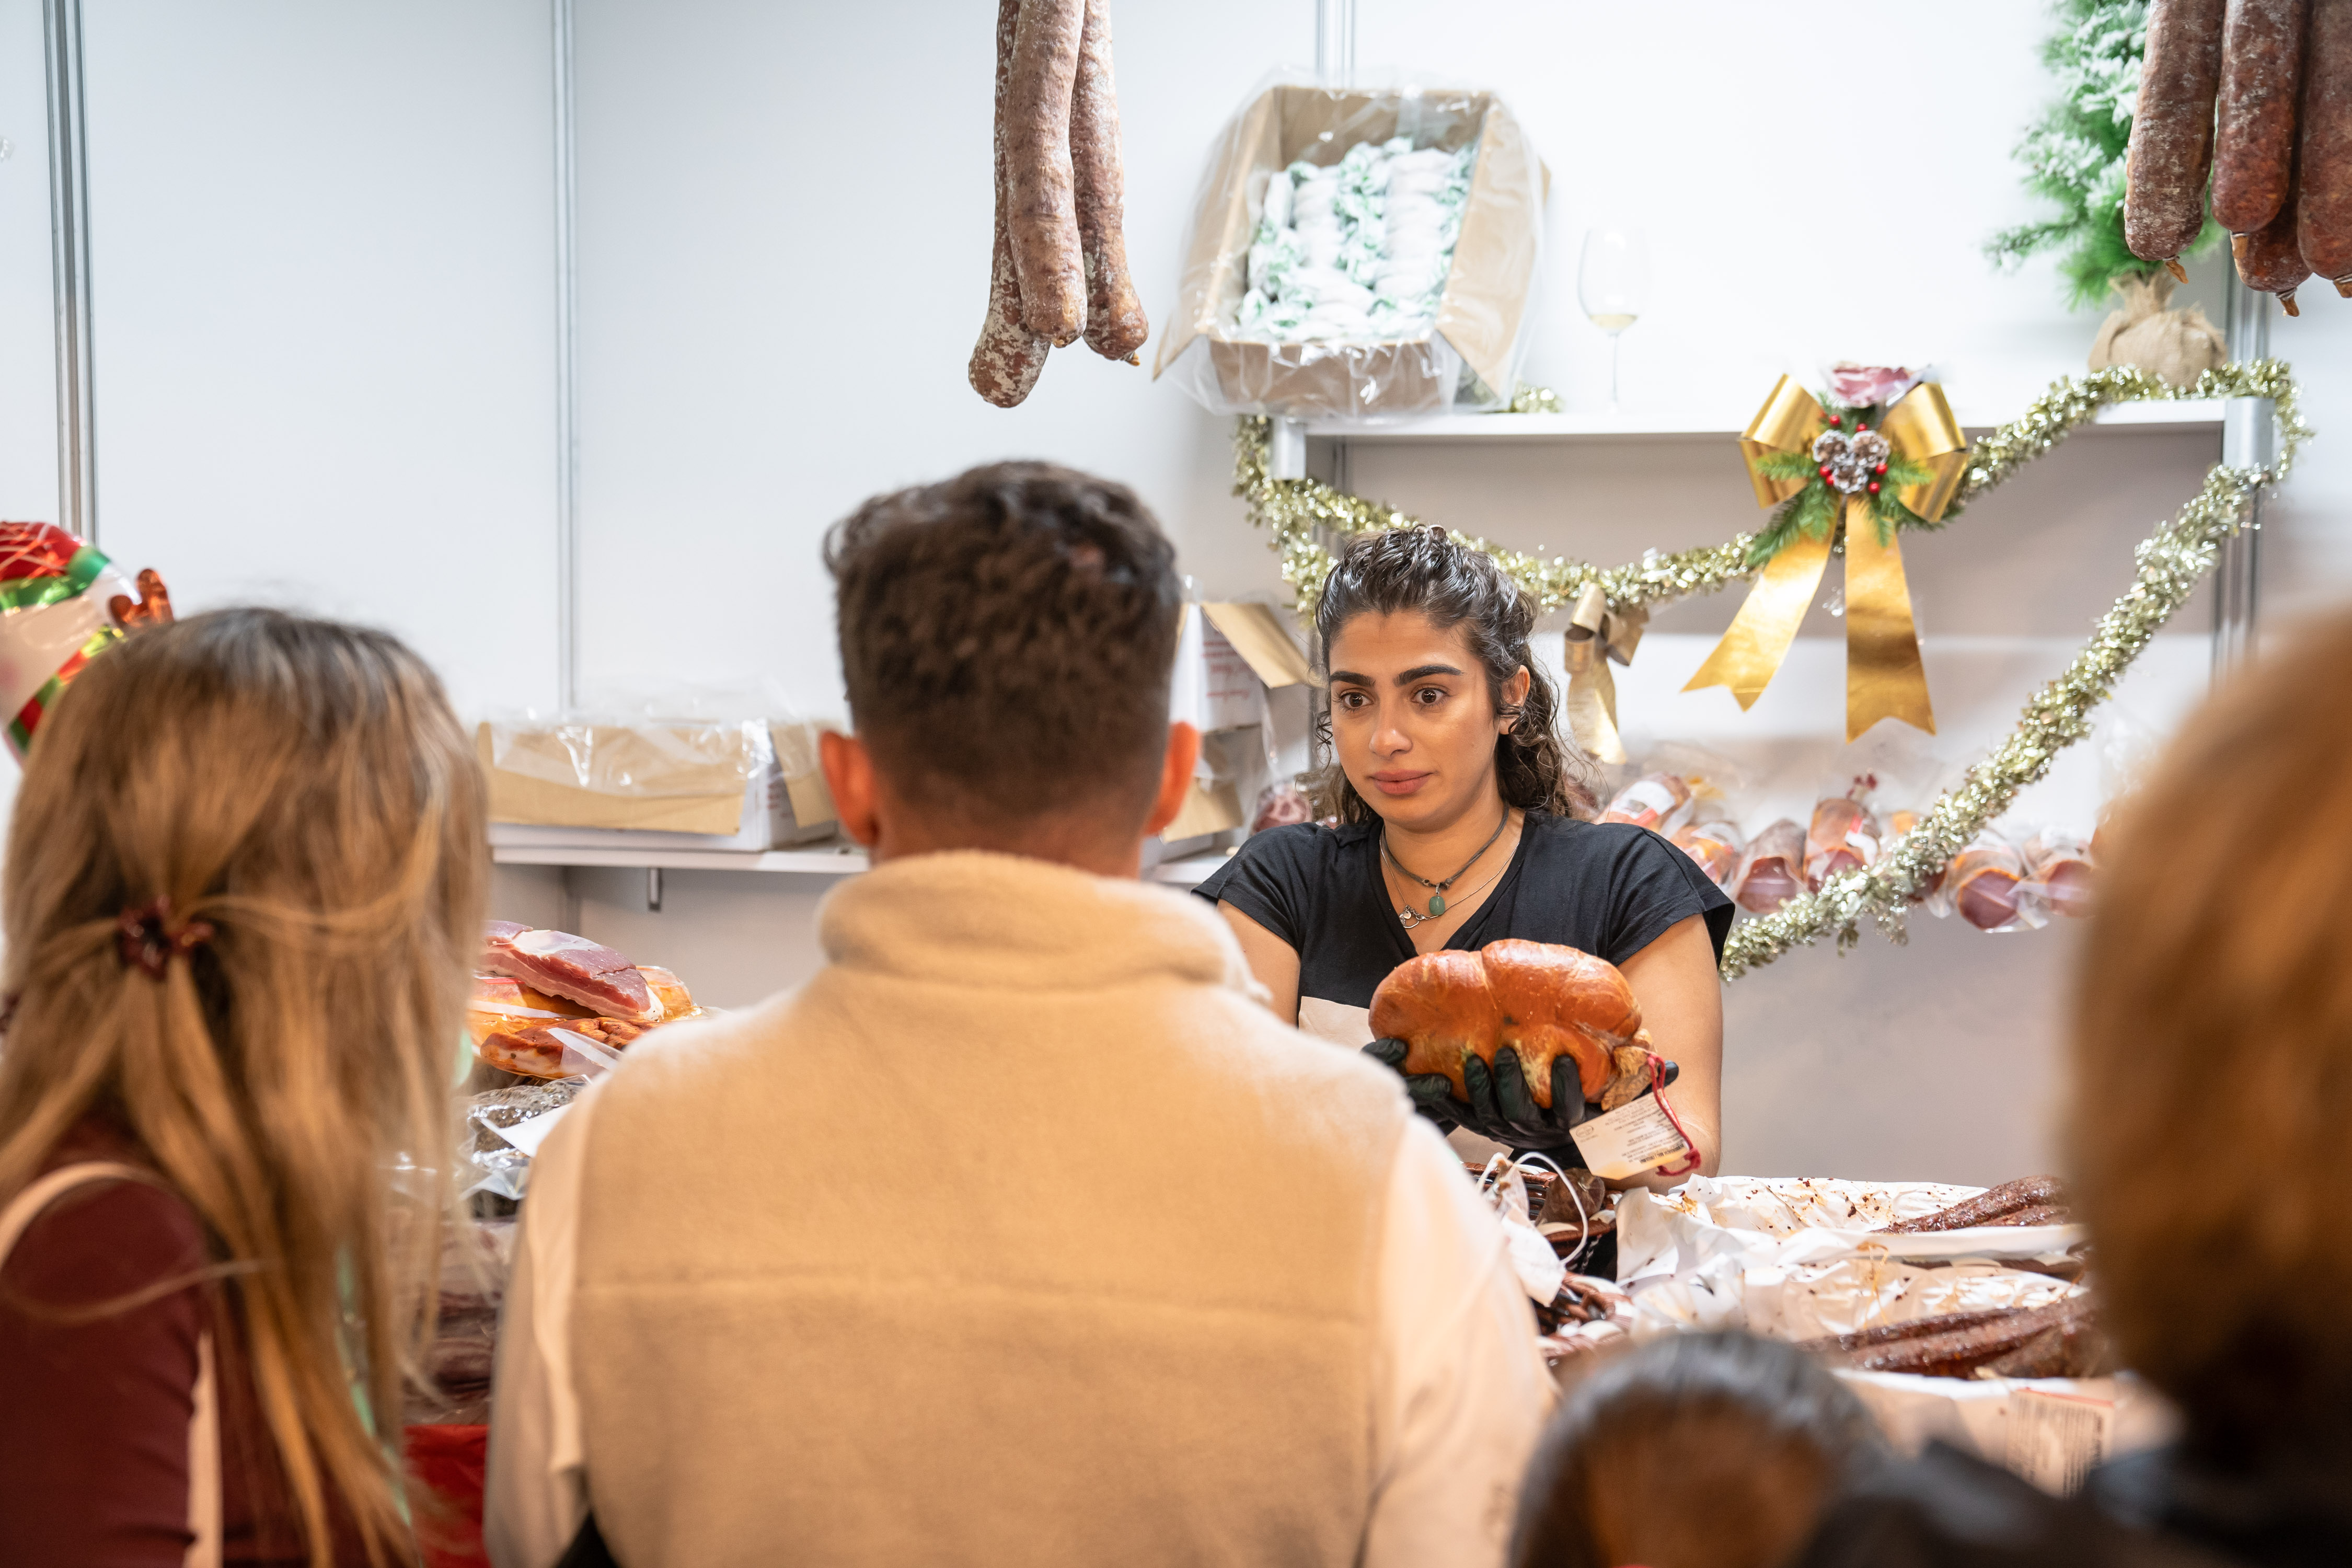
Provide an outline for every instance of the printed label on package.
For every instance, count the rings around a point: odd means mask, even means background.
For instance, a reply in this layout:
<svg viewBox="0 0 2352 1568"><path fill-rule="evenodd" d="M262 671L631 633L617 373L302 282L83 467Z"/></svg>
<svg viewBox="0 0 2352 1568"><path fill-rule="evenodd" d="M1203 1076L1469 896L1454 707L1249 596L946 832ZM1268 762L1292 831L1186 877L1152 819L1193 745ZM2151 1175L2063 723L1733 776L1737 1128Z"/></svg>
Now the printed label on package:
<svg viewBox="0 0 2352 1568"><path fill-rule="evenodd" d="M2006 1403L2006 1468L2044 1490L2059 1496L2069 1496L2080 1488L2088 1472L2106 1458L2115 1407L2111 1402L2021 1388L2011 1393Z"/></svg>
<svg viewBox="0 0 2352 1568"><path fill-rule="evenodd" d="M1575 1126L1575 1145L1591 1171L1606 1179L1620 1179L1682 1161L1693 1152L1652 1094Z"/></svg>

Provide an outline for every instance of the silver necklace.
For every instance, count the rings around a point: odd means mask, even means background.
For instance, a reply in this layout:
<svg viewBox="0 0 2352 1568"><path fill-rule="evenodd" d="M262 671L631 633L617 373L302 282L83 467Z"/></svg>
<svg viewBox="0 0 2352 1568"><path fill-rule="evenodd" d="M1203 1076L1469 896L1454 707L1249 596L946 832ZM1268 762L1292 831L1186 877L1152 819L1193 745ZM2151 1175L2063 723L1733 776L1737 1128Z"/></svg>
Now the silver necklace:
<svg viewBox="0 0 2352 1568"><path fill-rule="evenodd" d="M1397 915L1403 929L1409 931L1440 916L1418 913L1407 907L1397 910ZM1464 893L1461 897L1465 898L1482 889L1499 877L1507 865L1497 868L1496 871Z"/></svg>
<svg viewBox="0 0 2352 1568"><path fill-rule="evenodd" d="M1453 875L1442 880L1433 881L1409 871L1394 855L1383 826L1381 841L1382 851L1389 862L1401 876L1433 890L1427 903L1427 918L1435 918L1443 915L1447 906L1444 892L1475 864L1499 838L1509 824L1510 810L1507 805L1494 834Z"/></svg>

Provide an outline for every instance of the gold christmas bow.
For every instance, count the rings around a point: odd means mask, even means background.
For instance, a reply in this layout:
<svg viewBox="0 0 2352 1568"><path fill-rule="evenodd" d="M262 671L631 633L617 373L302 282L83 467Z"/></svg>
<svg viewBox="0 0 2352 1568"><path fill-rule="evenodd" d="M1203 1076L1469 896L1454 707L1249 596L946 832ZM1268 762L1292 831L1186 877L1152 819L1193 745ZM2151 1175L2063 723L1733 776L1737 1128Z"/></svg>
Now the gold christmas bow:
<svg viewBox="0 0 2352 1568"><path fill-rule="evenodd" d="M1760 506L1781 507L1814 483L1824 485L1833 510L1817 536L1801 531L1772 554L1725 636L1684 689L1725 685L1745 710L1750 708L1777 671L1801 622L1830 557L1840 521L1846 556L1847 739L1852 742L1882 718L1893 717L1933 734L1935 727L1896 533L1890 525L1883 542L1873 494L1865 473L1850 468L1849 437L1817 445L1838 432L1818 400L1784 374L1739 442ZM1884 412L1876 426L1900 468L1928 476L1895 490L1903 506L1928 523L1938 520L1956 493L1967 465L1967 443L1938 385L1921 382ZM1833 472L1792 478L1784 455L1801 455Z"/></svg>
<svg viewBox="0 0 2352 1568"><path fill-rule="evenodd" d="M1578 596L1565 636L1565 665L1570 679L1563 706L1575 741L1587 754L1604 763L1622 763L1628 758L1617 729L1614 684L1608 662L1630 665L1646 623L1648 610L1639 607L1612 612L1600 584L1589 582Z"/></svg>

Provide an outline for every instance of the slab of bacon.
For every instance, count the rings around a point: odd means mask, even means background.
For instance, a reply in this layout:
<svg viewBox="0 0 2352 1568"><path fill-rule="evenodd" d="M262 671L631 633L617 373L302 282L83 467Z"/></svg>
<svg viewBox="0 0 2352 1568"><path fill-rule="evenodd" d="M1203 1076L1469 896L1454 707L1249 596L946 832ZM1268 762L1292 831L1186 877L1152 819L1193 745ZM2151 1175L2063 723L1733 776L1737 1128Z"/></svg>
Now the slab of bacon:
<svg viewBox="0 0 2352 1568"><path fill-rule="evenodd" d="M665 1011L637 967L617 952L570 932L515 927L514 922L491 922L487 926L482 968L526 983L548 994L579 1003L601 1016L647 1026L663 1022Z"/></svg>

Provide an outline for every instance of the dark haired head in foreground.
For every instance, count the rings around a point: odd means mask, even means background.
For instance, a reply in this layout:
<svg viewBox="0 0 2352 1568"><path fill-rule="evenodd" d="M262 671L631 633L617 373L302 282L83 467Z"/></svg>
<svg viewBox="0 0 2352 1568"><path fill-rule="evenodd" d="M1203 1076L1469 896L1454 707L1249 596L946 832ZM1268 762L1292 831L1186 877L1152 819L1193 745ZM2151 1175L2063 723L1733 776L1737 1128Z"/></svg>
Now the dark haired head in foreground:
<svg viewBox="0 0 2352 1568"><path fill-rule="evenodd" d="M1857 1399L1831 1374L1792 1346L1741 1334L1689 1334L1651 1342L1602 1366L1570 1393L1528 1466L1510 1559L1517 1568L1779 1568L1806 1542L1831 1497L1883 1455L1879 1429Z"/></svg>
<svg viewBox="0 0 2352 1568"><path fill-rule="evenodd" d="M1054 858L1089 858L1096 847L1154 832L1161 795L1181 799L1197 737L1171 751L1168 700L1182 600L1172 546L1128 488L1042 462L983 466L946 481L874 498L832 531L825 559L836 580L840 646L856 737L829 739L845 825L861 838L878 833L880 856L959 847L1028 847Z"/></svg>

